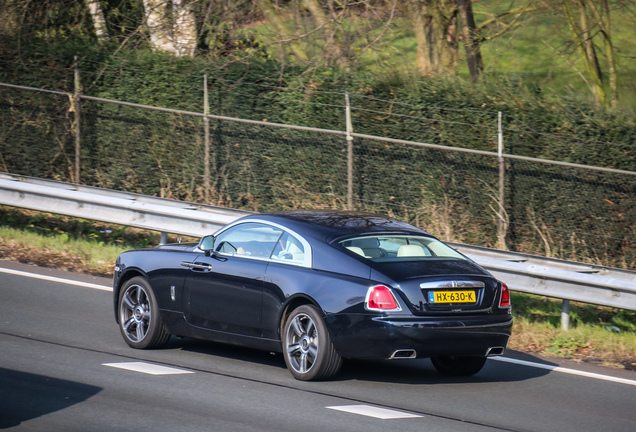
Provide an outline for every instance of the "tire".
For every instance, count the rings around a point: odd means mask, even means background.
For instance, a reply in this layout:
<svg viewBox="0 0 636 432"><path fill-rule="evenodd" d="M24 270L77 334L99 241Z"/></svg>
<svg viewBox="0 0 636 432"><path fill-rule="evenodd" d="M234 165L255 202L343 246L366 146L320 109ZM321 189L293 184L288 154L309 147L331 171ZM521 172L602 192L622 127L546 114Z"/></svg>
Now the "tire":
<svg viewBox="0 0 636 432"><path fill-rule="evenodd" d="M118 301L118 308L119 328L124 339L129 346L138 349L147 349L160 347L166 343L170 336L163 324L156 299L148 282L142 277L134 277L125 283L121 290Z"/></svg>
<svg viewBox="0 0 636 432"><path fill-rule="evenodd" d="M450 376L471 376L479 372L485 364L487 357L467 356L459 356L455 357L451 356L443 356L439 357L432 357L431 360L437 371L443 375Z"/></svg>
<svg viewBox="0 0 636 432"><path fill-rule="evenodd" d="M285 322L283 329L283 354L288 369L296 379L306 381L327 379L335 375L339 370L342 364L342 360L335 350L328 332L317 308L309 305L303 305L293 310Z"/></svg>

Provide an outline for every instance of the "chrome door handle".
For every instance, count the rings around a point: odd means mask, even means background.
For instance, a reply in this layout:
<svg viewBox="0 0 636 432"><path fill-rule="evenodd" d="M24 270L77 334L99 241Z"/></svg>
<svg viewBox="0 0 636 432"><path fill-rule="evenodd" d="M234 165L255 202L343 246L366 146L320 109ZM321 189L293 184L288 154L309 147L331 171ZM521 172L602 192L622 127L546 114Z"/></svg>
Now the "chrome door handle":
<svg viewBox="0 0 636 432"><path fill-rule="evenodd" d="M208 264L192 262L185 262L185 261L181 263L181 265L190 268L191 270L200 271L211 271L212 269L212 265Z"/></svg>

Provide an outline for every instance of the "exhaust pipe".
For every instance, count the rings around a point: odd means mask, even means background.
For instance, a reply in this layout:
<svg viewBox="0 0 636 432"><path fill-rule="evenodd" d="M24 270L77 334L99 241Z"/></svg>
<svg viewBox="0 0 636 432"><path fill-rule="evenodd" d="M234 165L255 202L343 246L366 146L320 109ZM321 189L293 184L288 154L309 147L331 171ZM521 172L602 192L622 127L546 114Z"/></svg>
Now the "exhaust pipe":
<svg viewBox="0 0 636 432"><path fill-rule="evenodd" d="M396 350L390 357L390 359L412 359L416 358L416 351L412 349L403 349L399 350Z"/></svg>
<svg viewBox="0 0 636 432"><path fill-rule="evenodd" d="M505 347L490 347L487 351L486 355L487 357L494 356L500 356L504 354Z"/></svg>

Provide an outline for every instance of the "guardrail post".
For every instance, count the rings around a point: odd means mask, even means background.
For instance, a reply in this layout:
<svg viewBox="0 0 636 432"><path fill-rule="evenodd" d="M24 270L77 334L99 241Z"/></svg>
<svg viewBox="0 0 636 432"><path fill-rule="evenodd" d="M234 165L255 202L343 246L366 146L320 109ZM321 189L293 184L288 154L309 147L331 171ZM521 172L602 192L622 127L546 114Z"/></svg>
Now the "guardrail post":
<svg viewBox="0 0 636 432"><path fill-rule="evenodd" d="M562 303L561 322L561 326L563 331L568 331L569 327L569 322L570 318L569 316L570 304L570 300L566 299L564 299Z"/></svg>

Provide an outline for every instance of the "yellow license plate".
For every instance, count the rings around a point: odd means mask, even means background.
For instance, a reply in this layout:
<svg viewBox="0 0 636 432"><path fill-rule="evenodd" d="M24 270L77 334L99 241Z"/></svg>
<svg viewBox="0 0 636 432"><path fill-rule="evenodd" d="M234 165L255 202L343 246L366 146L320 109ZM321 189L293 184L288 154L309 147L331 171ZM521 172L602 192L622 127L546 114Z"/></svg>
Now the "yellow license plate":
<svg viewBox="0 0 636 432"><path fill-rule="evenodd" d="M475 291L471 290L463 290L461 291L431 291L428 293L429 297L429 303L445 304L446 303L476 303L476 296Z"/></svg>

